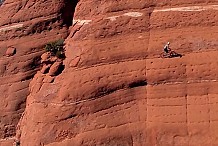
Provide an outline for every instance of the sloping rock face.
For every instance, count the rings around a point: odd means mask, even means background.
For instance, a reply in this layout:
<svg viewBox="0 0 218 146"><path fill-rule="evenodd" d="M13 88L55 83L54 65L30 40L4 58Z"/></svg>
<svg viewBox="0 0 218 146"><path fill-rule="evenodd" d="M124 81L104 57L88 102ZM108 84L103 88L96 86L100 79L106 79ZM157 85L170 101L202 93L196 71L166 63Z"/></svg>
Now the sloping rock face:
<svg viewBox="0 0 218 146"><path fill-rule="evenodd" d="M63 63L64 67L58 76L52 77L48 74L37 72L29 84L30 79L26 78L25 94L22 94L23 98L28 95L25 110L17 126L16 137L22 146L101 146L190 146L218 145L217 115L218 87L217 77L218 63L216 57L218 53L217 49L218 45L217 39L218 35L218 3L214 0L192 0L186 1L178 0L174 1L152 0L143 1L139 0L122 0L118 1L110 0L80 0L78 4L75 4L65 12L60 11L66 2L55 3L54 1L38 1L33 3L48 9L34 15L52 13L62 14L60 26L64 23L67 26L71 25L70 20L73 20L73 24L69 29L70 33L65 41L66 53L66 58ZM16 47L18 52L11 58L6 58L1 60L11 59L10 63L14 62L14 59L20 59L22 55L18 56L20 51L31 49L27 38L31 39L31 44L38 46L42 45L56 36L55 32L66 36L67 27L63 26L63 30L55 27L52 32L47 33L47 27L32 35L20 33L23 37L4 39L0 44L14 43L23 40L27 44ZM160 54L163 50L163 46L167 41L171 42L171 48L184 56L180 58L161 58ZM1 25L11 22L15 23L32 21L24 17L22 11L19 20L16 15L19 11L9 17L16 16L11 20L0 18ZM13 82L5 89L23 86L23 80L18 80L19 86ZM9 13L2 10L14 3L6 0L1 7L2 12ZM9 122L15 114L18 110L10 109ZM27 56L41 54L38 48L36 53L26 51ZM27 14L31 12L26 4L21 10L26 8ZM73 6L77 6L74 17L70 17L74 10ZM41 23L33 27L37 30L41 27ZM10 38L17 33L3 35ZM43 34L50 39L41 40ZM17 74L20 78L20 73L27 71L19 70ZM8 105L13 107L10 101L7 97ZM13 96L17 100L21 101L19 97ZM6 92L1 86L2 93ZM7 113L3 107L3 114ZM13 122L14 126L18 121L19 115L17 121ZM53 20L59 20L58 16ZM25 3L20 0L20 4ZM24 111L24 106L20 112Z"/></svg>
<svg viewBox="0 0 218 146"><path fill-rule="evenodd" d="M72 21L67 19L68 16L72 17L73 13L73 9L69 12L66 13L68 6L75 7L71 5L76 2L68 2L63 0L51 1L37 0L39 1L31 0L4 0L0 8L0 81L0 91L1 95L0 110L0 145L10 146L13 138L16 134L16 127L25 108L27 96L30 94L29 89L29 85L30 81L39 69L40 67L40 57L44 50L42 46L51 41L67 37L68 33L68 26L71 26ZM6 142L8 138L10 142Z"/></svg>

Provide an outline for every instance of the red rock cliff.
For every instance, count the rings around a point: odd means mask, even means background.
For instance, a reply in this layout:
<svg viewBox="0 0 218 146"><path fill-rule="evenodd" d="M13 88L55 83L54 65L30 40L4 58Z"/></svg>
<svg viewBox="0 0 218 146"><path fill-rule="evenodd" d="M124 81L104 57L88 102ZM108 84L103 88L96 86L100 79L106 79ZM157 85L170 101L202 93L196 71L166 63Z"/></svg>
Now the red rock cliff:
<svg viewBox="0 0 218 146"><path fill-rule="evenodd" d="M0 8L0 26L1 67L1 84L0 88L2 95L1 130L2 145L11 145L15 136L22 146L107 146L111 145L136 146L195 146L218 145L218 121L217 113L218 89L217 76L218 64L217 60L218 6L217 0L194 0L186 1L178 0L174 1L152 0L143 1L139 0L122 0L118 1L110 0L95 0L91 1L83 0L70 2L66 0L52 1L45 1L41 0L35 1L14 1L6 0ZM66 58L63 63L63 71L56 76L51 76L51 73L40 72L40 57L44 51L42 45L60 38L65 38ZM171 48L182 55L182 57L164 58L159 57L163 47L167 41L171 42ZM4 56L6 49L11 46L16 47L16 54L9 57Z"/></svg>

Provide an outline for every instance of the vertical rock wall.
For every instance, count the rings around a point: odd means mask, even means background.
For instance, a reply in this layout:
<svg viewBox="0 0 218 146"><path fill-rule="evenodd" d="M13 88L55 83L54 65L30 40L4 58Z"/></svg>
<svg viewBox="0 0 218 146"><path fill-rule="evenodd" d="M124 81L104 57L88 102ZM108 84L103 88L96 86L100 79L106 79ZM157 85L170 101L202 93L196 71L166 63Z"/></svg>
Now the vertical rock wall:
<svg viewBox="0 0 218 146"><path fill-rule="evenodd" d="M152 145L165 146L194 146L217 145L217 120L216 116L217 106L217 63L216 59L217 53L217 23L218 3L214 0L194 0L186 1L178 0L174 1L152 0L143 1L139 0L123 0L117 1L107 0L80 0L78 4L75 4L61 12L64 24L71 25L69 17L74 21L69 29L70 33L65 41L66 53L63 72L57 76L51 81L48 74L36 73L30 84L27 83L30 93L27 99L25 111L18 125L17 136L22 146L38 146L42 145L51 146L107 146L111 145L138 146ZM167 41L171 41L171 49L183 55L182 58L160 58L160 52ZM32 28L37 30L41 27L41 23ZM39 1L39 5L46 4L50 2ZM47 32L47 25L40 34ZM48 33L44 35L52 37L56 35ZM50 5L59 6L51 0ZM70 17L76 7L74 17ZM59 7L64 8L63 1ZM7 0L0 9L7 4ZM21 38L30 37L28 33L26 36ZM14 23L18 20L15 16ZM59 20L57 16L54 20ZM62 29L57 28L58 32Z"/></svg>
<svg viewBox="0 0 218 146"><path fill-rule="evenodd" d="M13 145L11 144L16 134L16 128L26 105L26 99L29 94L29 84L35 74L41 67L40 63L41 55L44 51L43 46L48 43L62 38L66 38L68 34L68 27L70 24L67 15L72 20L73 11L67 12L70 6L75 5L76 2L69 2L61 0L54 1L50 0L46 1L40 0L37 1L33 0L5 0L0 7L0 81L1 79L0 86L1 99L0 106L0 141L2 145L5 144L6 146ZM10 54L11 47L16 48L16 52L6 56L6 52Z"/></svg>

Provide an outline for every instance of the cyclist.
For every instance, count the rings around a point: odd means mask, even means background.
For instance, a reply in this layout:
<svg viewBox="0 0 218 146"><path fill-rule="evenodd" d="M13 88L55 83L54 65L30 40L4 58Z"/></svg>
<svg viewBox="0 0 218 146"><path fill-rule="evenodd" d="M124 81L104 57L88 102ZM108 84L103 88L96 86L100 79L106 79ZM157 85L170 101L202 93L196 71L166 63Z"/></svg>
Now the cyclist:
<svg viewBox="0 0 218 146"><path fill-rule="evenodd" d="M165 53L169 53L170 49L169 47L170 43L169 41L164 47L164 51Z"/></svg>

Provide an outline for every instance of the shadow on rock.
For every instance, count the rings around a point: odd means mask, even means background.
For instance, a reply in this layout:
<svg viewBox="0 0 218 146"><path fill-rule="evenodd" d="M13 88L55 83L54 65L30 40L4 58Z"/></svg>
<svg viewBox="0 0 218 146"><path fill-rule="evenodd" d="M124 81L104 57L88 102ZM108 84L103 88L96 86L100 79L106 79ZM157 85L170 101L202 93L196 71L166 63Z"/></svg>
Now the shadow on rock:
<svg viewBox="0 0 218 146"><path fill-rule="evenodd" d="M76 6L78 2L78 0L66 0L64 1L65 5L61 11L63 20L63 23L67 25L68 27L72 26L72 22Z"/></svg>

